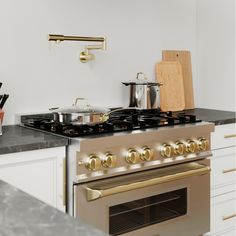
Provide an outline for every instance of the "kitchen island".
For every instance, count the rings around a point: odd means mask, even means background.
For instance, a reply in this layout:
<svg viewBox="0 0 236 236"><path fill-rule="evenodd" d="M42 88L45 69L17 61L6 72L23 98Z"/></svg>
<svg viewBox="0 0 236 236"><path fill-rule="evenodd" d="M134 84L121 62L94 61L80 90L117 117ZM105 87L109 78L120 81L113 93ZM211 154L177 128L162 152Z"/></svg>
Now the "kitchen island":
<svg viewBox="0 0 236 236"><path fill-rule="evenodd" d="M0 235L3 236L72 236L105 236L106 234L99 230L83 222L78 219L73 218L67 214L65 214L58 210L42 202L20 190L0 180Z"/></svg>

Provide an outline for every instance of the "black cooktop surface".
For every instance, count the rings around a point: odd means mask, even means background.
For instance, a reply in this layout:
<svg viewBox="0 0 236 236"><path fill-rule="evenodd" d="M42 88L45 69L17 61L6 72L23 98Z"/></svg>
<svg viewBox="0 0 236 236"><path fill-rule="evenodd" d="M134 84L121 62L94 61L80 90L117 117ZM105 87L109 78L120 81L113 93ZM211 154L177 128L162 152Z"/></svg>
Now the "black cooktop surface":
<svg viewBox="0 0 236 236"><path fill-rule="evenodd" d="M182 112L161 112L157 109L139 110L141 109L127 109L122 111L118 111L111 114L109 118L106 122L100 122L92 124L69 124L61 123L53 121L53 114L48 114L30 115L21 117L21 122L26 126L56 134L62 135L68 137L80 137L88 135L109 133L114 132L152 128L156 128L166 126L170 126L182 124L196 123L201 121L194 115L189 115Z"/></svg>

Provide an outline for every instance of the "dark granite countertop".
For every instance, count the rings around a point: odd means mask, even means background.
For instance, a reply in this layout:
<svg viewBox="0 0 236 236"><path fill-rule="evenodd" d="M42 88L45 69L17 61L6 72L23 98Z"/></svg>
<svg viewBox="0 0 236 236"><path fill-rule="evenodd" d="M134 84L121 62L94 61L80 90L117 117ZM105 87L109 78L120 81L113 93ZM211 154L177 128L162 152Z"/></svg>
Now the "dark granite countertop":
<svg viewBox="0 0 236 236"><path fill-rule="evenodd" d="M99 230L85 223L78 219L75 219L67 214L63 213L56 209L40 201L16 188L0 180L0 235L3 236L105 236L108 235Z"/></svg>
<svg viewBox="0 0 236 236"><path fill-rule="evenodd" d="M38 131L31 129L26 128L15 125L10 125L12 126L3 126L3 134L0 138L0 154L5 154L17 152L27 151L48 148L55 147L64 146L68 145L69 141L69 139L58 136L53 135Z"/></svg>
<svg viewBox="0 0 236 236"><path fill-rule="evenodd" d="M192 114L197 116L197 118L202 120L203 121L212 122L216 124L214 125L221 125L225 124L236 123L236 112L218 110L210 109L198 108L194 108L196 109L189 110L185 110L186 114Z"/></svg>
<svg viewBox="0 0 236 236"><path fill-rule="evenodd" d="M15 125L10 126L3 126L3 134L0 138L0 154L4 154L18 152L34 150L54 147L65 146L69 144L69 139L62 137L42 132L28 128L22 127ZM186 113L196 115L198 119L202 119L201 120L215 123L217 125L221 125L225 124L236 123L236 113L234 112L217 110L211 109L196 108L189 110L185 110Z"/></svg>

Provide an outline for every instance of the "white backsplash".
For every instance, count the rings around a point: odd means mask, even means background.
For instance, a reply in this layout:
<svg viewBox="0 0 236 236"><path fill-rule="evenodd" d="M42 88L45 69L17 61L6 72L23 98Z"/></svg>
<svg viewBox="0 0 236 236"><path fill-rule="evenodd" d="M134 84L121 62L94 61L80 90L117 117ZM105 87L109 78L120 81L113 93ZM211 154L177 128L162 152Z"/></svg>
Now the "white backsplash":
<svg viewBox="0 0 236 236"><path fill-rule="evenodd" d="M1 92L8 92L10 96L5 107L5 119L4 124L14 124L14 114L44 111L51 107L71 105L77 97L86 97L92 105L111 107L116 106L126 106L128 102L128 96L121 82L135 78L137 72L145 72L151 81L155 79L155 63L161 60L161 49L169 49L190 50L192 54L193 75L195 94L199 93L196 69L197 26L197 0L98 0L42 0L38 1L26 0L17 1L13 0L2 0L0 10L0 80L4 83ZM83 64L78 60L79 54L87 43L79 42L63 42L58 45L47 41L48 33L56 34L90 36L107 36L107 51L95 51L96 60Z"/></svg>

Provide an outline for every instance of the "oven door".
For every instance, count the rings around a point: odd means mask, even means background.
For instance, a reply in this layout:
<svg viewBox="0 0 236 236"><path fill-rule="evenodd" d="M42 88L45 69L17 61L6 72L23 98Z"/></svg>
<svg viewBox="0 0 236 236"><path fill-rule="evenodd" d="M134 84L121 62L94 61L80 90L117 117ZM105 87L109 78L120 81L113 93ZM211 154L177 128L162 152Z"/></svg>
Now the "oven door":
<svg viewBox="0 0 236 236"><path fill-rule="evenodd" d="M108 233L112 235L130 235L141 236L145 235L154 236L169 236L173 235L190 236L198 236L209 231L210 225L210 169L205 160L204 163L195 162L183 164L146 171L92 182L84 184L75 185L74 194L74 209L75 217L81 218Z"/></svg>

